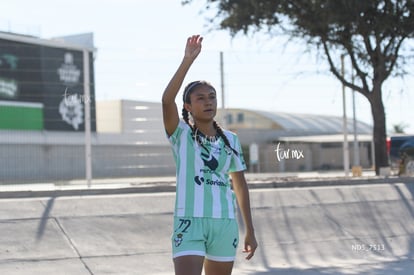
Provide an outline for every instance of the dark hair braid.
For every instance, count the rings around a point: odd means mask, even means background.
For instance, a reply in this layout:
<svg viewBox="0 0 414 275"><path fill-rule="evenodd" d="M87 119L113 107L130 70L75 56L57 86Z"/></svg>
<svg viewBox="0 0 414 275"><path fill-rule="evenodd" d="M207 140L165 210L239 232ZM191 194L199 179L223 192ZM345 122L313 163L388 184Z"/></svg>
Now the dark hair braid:
<svg viewBox="0 0 414 275"><path fill-rule="evenodd" d="M182 111L182 115L183 119L186 123L187 124L189 125L192 130L193 130L193 127L190 123L189 118L189 112L183 107Z"/></svg>
<svg viewBox="0 0 414 275"><path fill-rule="evenodd" d="M239 154L235 149L231 147L230 143L227 137L224 133L222 129L215 120L214 122L213 120L213 125L219 135L223 140L226 146L231 149L236 156L240 155Z"/></svg>

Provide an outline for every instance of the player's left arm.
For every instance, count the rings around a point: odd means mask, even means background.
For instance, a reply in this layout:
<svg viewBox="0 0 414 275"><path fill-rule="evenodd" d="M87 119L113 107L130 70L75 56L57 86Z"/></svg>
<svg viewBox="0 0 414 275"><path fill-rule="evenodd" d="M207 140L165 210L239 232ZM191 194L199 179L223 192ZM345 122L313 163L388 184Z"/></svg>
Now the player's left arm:
<svg viewBox="0 0 414 275"><path fill-rule="evenodd" d="M256 240L255 235L252 219L250 203L250 199L249 192L246 180L243 171L229 173L232 179L233 189L235 193L239 207L243 220L245 227L246 232L245 233L244 248L243 252L248 254L246 257L248 260L252 258L258 245Z"/></svg>

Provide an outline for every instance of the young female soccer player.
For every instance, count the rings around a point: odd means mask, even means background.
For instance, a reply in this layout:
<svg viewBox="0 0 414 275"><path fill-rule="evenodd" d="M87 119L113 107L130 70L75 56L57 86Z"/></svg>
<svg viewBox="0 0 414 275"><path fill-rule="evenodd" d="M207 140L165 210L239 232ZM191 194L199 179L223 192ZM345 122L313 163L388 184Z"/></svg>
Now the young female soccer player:
<svg viewBox="0 0 414 275"><path fill-rule="evenodd" d="M217 107L216 92L213 86L204 81L194 81L186 86L183 93L184 106L182 112L183 120L180 120L175 100L178 92L189 69L201 50L202 42L202 36L194 35L187 39L184 57L176 72L165 89L162 99L164 126L173 150L176 166L177 181L174 220L174 231L172 235L173 258L176 275L200 275L204 265L205 275L226 275L231 274L239 239L239 235L235 212L235 196L245 225L244 251L247 255L246 259L252 259L257 246L251 215L249 193L243 171L246 167L238 138L234 133L221 129L214 119ZM231 176L233 193L229 176Z"/></svg>

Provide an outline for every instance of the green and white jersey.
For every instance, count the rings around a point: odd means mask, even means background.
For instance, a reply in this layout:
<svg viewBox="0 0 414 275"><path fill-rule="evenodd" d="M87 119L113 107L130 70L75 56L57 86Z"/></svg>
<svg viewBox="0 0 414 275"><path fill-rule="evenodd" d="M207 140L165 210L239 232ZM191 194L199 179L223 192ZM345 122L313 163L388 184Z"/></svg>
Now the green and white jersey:
<svg viewBox="0 0 414 275"><path fill-rule="evenodd" d="M212 140L206 138L199 132L201 139L198 143L194 139L191 128L184 121L180 120L176 130L169 138L173 151L176 164L176 174L177 178L176 193L175 216L182 217L194 217L227 218L234 219L236 203L235 196L231 189L229 176L229 172L244 171L246 168L240 143L236 134L229 131L223 131L230 143L231 147L237 151L238 156L229 148L225 144L222 138L218 137Z"/></svg>

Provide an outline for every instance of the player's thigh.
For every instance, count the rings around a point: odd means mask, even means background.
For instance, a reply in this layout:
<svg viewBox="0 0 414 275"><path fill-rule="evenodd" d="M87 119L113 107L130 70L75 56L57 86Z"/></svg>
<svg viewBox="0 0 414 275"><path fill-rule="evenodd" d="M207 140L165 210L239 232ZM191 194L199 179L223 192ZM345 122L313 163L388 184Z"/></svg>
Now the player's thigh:
<svg viewBox="0 0 414 275"><path fill-rule="evenodd" d="M195 218L188 218L174 217L174 231L171 237L172 245L173 258L184 256L200 256L204 257L206 253L205 237L204 237L202 220Z"/></svg>
<svg viewBox="0 0 414 275"><path fill-rule="evenodd" d="M200 274L201 275L203 266L204 258L203 256L199 256L192 255L188 256L183 256L177 257L173 259L174 264L175 272L176 275L196 275Z"/></svg>
<svg viewBox="0 0 414 275"><path fill-rule="evenodd" d="M208 236L206 247L206 258L212 261L223 262L231 262L235 260L236 252L239 240L239 235L237 221L230 219L212 219L209 221L210 225L210 230L211 232Z"/></svg>
<svg viewBox="0 0 414 275"><path fill-rule="evenodd" d="M204 260L204 265L205 275L230 275L232 271L234 262L222 262L214 261L207 259Z"/></svg>

